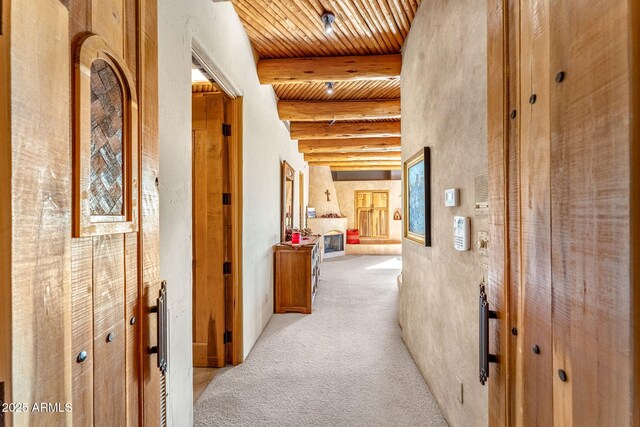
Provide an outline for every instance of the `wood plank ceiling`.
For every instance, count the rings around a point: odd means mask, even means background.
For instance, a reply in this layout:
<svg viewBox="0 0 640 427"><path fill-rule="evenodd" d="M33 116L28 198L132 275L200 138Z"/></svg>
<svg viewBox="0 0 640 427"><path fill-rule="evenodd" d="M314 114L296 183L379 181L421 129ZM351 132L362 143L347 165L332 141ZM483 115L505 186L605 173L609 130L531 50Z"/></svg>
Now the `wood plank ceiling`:
<svg viewBox="0 0 640 427"><path fill-rule="evenodd" d="M272 84L279 101L280 119L290 121L291 137L299 141L299 149L310 165L329 165L335 171L354 170L383 170L400 169L400 89L401 49L421 0L231 0L245 27L254 49L259 58L258 73L262 84ZM327 33L321 16L328 11L335 16L331 32ZM333 83L333 93L328 93L328 82Z"/></svg>

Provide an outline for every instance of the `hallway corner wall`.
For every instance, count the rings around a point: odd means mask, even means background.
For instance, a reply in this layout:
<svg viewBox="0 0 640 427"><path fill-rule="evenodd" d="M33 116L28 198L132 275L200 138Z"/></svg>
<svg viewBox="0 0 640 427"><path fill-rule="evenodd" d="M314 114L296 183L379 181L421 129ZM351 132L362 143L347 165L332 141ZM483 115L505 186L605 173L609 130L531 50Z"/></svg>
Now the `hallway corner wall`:
<svg viewBox="0 0 640 427"><path fill-rule="evenodd" d="M273 314L273 247L280 239L281 183L281 160L287 160L296 171L305 173L305 188L308 189L308 167L297 150L297 143L290 138L288 129L278 116L275 95L271 86L260 85L257 77L254 54L246 33L230 2L216 3L205 0L185 2L178 0L160 0L159 6L160 200L161 277L169 282L170 338L170 355L168 425L192 425L192 413L192 274L191 105L191 50L194 42L206 59L215 62L208 65L218 69L243 98L243 346L245 358ZM298 217L298 197L296 191L294 211Z"/></svg>
<svg viewBox="0 0 640 427"><path fill-rule="evenodd" d="M404 162L425 146L431 147L431 183L432 247L426 247L405 239L403 243L403 287L400 304L404 339L450 426L488 425L488 389L478 382L478 285L482 279L480 264L486 262L472 243L470 251L457 252L453 244L453 219L455 215L470 217L471 243L476 241L478 231L488 231L488 216L475 214L475 177L487 174L486 7L485 2L436 0L421 3L403 51L402 87L402 157ZM460 188L460 203L458 207L444 207L444 191L450 188Z"/></svg>
<svg viewBox="0 0 640 427"><path fill-rule="evenodd" d="M309 206L316 209L317 218L327 214L341 214L341 209L331 171L330 166L309 166ZM328 202L325 191L329 191L330 194Z"/></svg>

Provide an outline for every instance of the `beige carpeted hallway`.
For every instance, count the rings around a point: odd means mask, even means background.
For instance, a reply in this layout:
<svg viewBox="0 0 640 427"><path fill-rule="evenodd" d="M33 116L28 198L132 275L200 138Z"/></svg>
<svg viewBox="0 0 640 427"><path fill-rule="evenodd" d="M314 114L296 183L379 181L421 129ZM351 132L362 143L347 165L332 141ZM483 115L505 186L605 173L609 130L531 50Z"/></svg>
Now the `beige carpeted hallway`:
<svg viewBox="0 0 640 427"><path fill-rule="evenodd" d="M401 267L400 258L392 256L347 256L323 262L318 294L312 315L285 314L274 315L245 362L238 367L221 369L194 406L195 426L447 426L424 381L402 341L397 321L397 294L396 279Z"/></svg>

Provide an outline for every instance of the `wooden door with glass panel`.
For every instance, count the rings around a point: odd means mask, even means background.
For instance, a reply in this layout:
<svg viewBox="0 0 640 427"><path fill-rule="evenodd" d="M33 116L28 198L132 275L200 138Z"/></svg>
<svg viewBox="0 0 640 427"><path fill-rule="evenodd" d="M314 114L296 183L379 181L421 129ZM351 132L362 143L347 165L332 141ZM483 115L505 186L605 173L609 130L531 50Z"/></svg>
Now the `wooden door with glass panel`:
<svg viewBox="0 0 640 427"><path fill-rule="evenodd" d="M159 293L158 260L157 124L155 79L157 74L153 36L155 15L148 16L152 3L117 0L69 2L69 51L74 52L73 93L73 225L71 247L71 342L69 358L72 363L73 425L160 425L165 401L160 396L161 379L157 367L156 352L167 349L158 343L156 331L158 310L154 310Z"/></svg>
<svg viewBox="0 0 640 427"><path fill-rule="evenodd" d="M388 238L389 233L388 228L388 191L356 191L355 194L356 205L355 209L356 219L356 227L359 231L360 237L379 238Z"/></svg>

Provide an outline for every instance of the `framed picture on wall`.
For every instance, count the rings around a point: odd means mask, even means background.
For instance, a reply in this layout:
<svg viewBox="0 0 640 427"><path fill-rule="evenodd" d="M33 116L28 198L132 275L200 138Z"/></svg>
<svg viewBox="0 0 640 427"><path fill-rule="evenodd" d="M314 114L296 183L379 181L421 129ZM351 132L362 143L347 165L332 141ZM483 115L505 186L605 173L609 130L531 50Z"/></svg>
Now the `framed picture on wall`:
<svg viewBox="0 0 640 427"><path fill-rule="evenodd" d="M405 214L404 229L404 237L429 247L431 246L431 218L430 151L430 147L425 147L404 163L403 171L404 193L404 210Z"/></svg>

